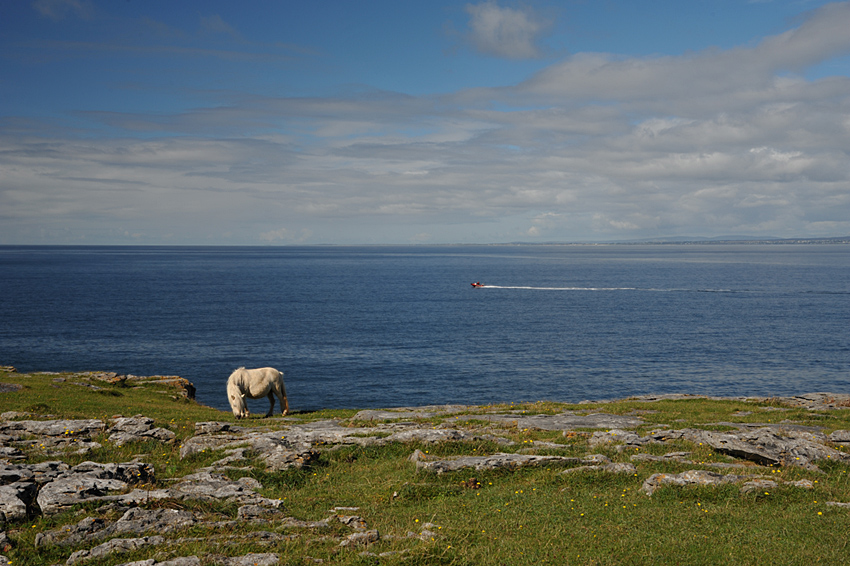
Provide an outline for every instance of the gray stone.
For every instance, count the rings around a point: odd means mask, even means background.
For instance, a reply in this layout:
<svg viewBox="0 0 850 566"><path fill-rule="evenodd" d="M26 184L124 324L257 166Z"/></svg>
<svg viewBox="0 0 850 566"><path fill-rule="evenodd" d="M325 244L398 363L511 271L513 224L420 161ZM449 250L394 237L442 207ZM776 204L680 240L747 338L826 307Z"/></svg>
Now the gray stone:
<svg viewBox="0 0 850 566"><path fill-rule="evenodd" d="M595 428L616 429L635 428L646 423L638 417L598 413L587 415L577 415L569 412L556 415L507 415L503 414L483 415L471 415L466 418L471 419L484 420L509 424L515 424L519 429L533 428L543 430L558 430L569 431L584 428Z"/></svg>
<svg viewBox="0 0 850 566"><path fill-rule="evenodd" d="M53 514L74 505L90 500L107 499L108 492L123 490L132 484L143 483L153 480L154 472L152 465L134 462L118 464L102 464L91 462L84 462L63 473L40 489L37 498L37 502L43 514Z"/></svg>
<svg viewBox="0 0 850 566"><path fill-rule="evenodd" d="M467 411L474 407L463 405L429 405L429 406L397 408L395 409L373 410L361 410L350 420L355 421L377 421L407 419L425 419L442 415L449 415L462 412Z"/></svg>
<svg viewBox="0 0 850 566"><path fill-rule="evenodd" d="M131 552L146 546L157 545L163 544L166 540L161 536L152 536L129 539L114 539L88 550L80 550L71 554L66 563L69 566L97 558L102 558L113 554Z"/></svg>
<svg viewBox="0 0 850 566"><path fill-rule="evenodd" d="M292 517L286 517L280 522L280 526L291 528L306 528L310 529L323 528L327 528L330 524L328 519L324 519L319 521L305 521L296 519Z"/></svg>
<svg viewBox="0 0 850 566"><path fill-rule="evenodd" d="M18 482L6 485L0 485L0 519L4 522L22 520L26 518L28 506L32 501L36 492L36 487L34 483L21 482Z"/></svg>
<svg viewBox="0 0 850 566"><path fill-rule="evenodd" d="M184 477L181 481L168 490L164 490L172 496L210 501L217 500L248 504L260 504L278 508L281 502L263 497L256 493L252 488L243 482L233 481L223 475L206 472L199 472Z"/></svg>
<svg viewBox="0 0 850 566"><path fill-rule="evenodd" d="M662 456L658 456L642 453L630 455L630 460L640 462L659 462L674 461L682 463L691 463L687 458L692 452L671 452Z"/></svg>
<svg viewBox="0 0 850 566"><path fill-rule="evenodd" d="M636 433L619 429L614 429L603 432L601 431L594 432L589 441L589 446L593 447L610 444L624 444L641 445L641 439Z"/></svg>
<svg viewBox="0 0 850 566"><path fill-rule="evenodd" d="M14 447L8 446L0 446L0 459L12 460L16 460L25 459L25 454L19 449Z"/></svg>
<svg viewBox="0 0 850 566"><path fill-rule="evenodd" d="M22 481L33 482L39 485L47 483L53 480L70 469L70 466L62 462L56 461L48 461L36 464L15 464L9 465L0 463L0 484L7 484Z"/></svg>
<svg viewBox="0 0 850 566"><path fill-rule="evenodd" d="M113 419L113 425L110 431L109 441L119 446L132 442L139 442L153 439L163 442L169 442L173 441L175 437L175 433L164 428L153 426L154 420L150 418L139 415L132 417L120 417Z"/></svg>
<svg viewBox="0 0 850 566"><path fill-rule="evenodd" d="M742 493L749 493L758 491L762 492L766 490L770 490L775 488L779 485L775 481L766 479L757 478L746 482L742 485L741 490Z"/></svg>
<svg viewBox="0 0 850 566"><path fill-rule="evenodd" d="M361 410L351 418L352 421L374 421L397 420L403 419L428 418L434 417L436 413L430 412L403 411L383 410Z"/></svg>
<svg viewBox="0 0 850 566"><path fill-rule="evenodd" d="M51 545L62 546L75 546L81 544L82 542L95 539L94 534L101 532L107 527L106 521L100 518L86 517L74 525L65 525L61 528L36 534L34 545L37 548Z"/></svg>
<svg viewBox="0 0 850 566"><path fill-rule="evenodd" d="M280 563L280 559L276 554L266 553L251 553L246 555L237 557L215 557L214 563L226 566L273 566Z"/></svg>
<svg viewBox="0 0 850 566"><path fill-rule="evenodd" d="M87 436L96 433L102 432L106 427L102 421L95 419L87 419L85 420L61 420L39 421L22 421L0 422L0 431L8 433L24 433L39 436Z"/></svg>
<svg viewBox="0 0 850 566"><path fill-rule="evenodd" d="M345 538L340 544L341 547L351 547L361 545L366 545L374 543L381 539L378 530L369 530L367 531L353 533Z"/></svg>
<svg viewBox="0 0 850 566"><path fill-rule="evenodd" d="M385 438L382 443L405 442L438 443L452 441L467 441L479 438L478 436L461 431L452 429L439 429L430 428L426 429L417 429L404 431L395 433L390 436Z"/></svg>
<svg viewBox="0 0 850 566"><path fill-rule="evenodd" d="M773 430L764 428L735 435L710 431L701 431L695 436L719 452L753 461L763 465L791 465L816 470L817 468L812 462L818 460L850 461L850 456L825 445L825 436L805 432L785 431L782 437Z"/></svg>
<svg viewBox="0 0 850 566"><path fill-rule="evenodd" d="M199 422L195 424L195 434L209 434L219 432L226 432L231 430L231 423L211 421Z"/></svg>
<svg viewBox="0 0 850 566"><path fill-rule="evenodd" d="M336 519L341 523L353 529L361 531L366 530L368 527L367 523L362 517L354 515L336 515Z"/></svg>
<svg viewBox="0 0 850 566"><path fill-rule="evenodd" d="M112 419L113 425L109 432L122 432L134 434L140 434L153 428L154 420L142 415L137 415L133 417L117 417Z"/></svg>
<svg viewBox="0 0 850 566"><path fill-rule="evenodd" d="M693 486L708 486L741 481L749 477L730 474L726 475L704 470L690 470L679 474L672 474L658 473L654 474L645 480L641 488L643 492L650 496L662 485Z"/></svg>
<svg viewBox="0 0 850 566"><path fill-rule="evenodd" d="M282 518L282 512L276 509L272 509L258 505L244 505L239 507L237 513L237 519L242 520L274 520L278 518Z"/></svg>
<svg viewBox="0 0 850 566"><path fill-rule="evenodd" d="M465 456L448 460L434 461L416 461L416 468L440 474L446 472L470 468L477 470L512 469L527 466L547 466L552 465L562 467L582 462L577 458L572 458L556 456L546 456L504 453L498 453L488 456Z"/></svg>
<svg viewBox="0 0 850 566"><path fill-rule="evenodd" d="M828 438L832 442L843 444L850 444L850 430L836 430L830 434Z"/></svg>
<svg viewBox="0 0 850 566"><path fill-rule="evenodd" d="M114 534L142 534L148 532L167 533L177 530L188 528L196 524L197 520L192 513L184 510L170 509L159 509L149 510L141 508L131 508L114 524L104 530L104 536L110 536Z"/></svg>
<svg viewBox="0 0 850 566"><path fill-rule="evenodd" d="M156 566L200 566L202 561L196 556L189 556L185 557L179 557L164 561L156 563Z"/></svg>

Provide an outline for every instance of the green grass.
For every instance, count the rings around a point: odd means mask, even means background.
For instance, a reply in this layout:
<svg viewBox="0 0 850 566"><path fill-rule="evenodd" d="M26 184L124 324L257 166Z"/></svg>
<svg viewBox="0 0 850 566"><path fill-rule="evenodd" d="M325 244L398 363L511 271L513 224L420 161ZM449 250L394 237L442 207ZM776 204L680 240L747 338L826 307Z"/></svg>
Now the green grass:
<svg viewBox="0 0 850 566"><path fill-rule="evenodd" d="M336 522L323 529L283 528L275 524L240 524L235 530L199 525L179 535L199 539L179 545L147 549L85 563L91 566L112 566L160 555L159 561L175 556L272 552L280 555L282 564L314 564L313 557L327 564L434 564L461 565L500 564L664 565L850 564L850 510L827 506L826 501L850 501L850 466L836 462L819 463L822 474L798 468L760 469L760 474L776 480L810 479L815 482L812 491L787 486L743 495L736 484L709 488L660 487L651 498L639 491L644 480L655 472L675 473L699 467L676 462L636 463L637 475L613 475L600 472L562 473L559 467L484 472L466 471L436 475L420 471L406 458L417 448L433 457L489 454L500 451L534 450L535 441L563 443L567 447L539 449L535 453L577 456L601 452L613 460L626 463L636 450L617 451L615 447L587 448L587 434L564 435L558 431L521 430L512 426L469 420L454 426L509 437L519 444L508 448L489 441L340 447L323 453L317 465L300 470L266 471L258 459L252 460L253 470L227 470L232 479L250 475L262 483L264 496L281 500L285 514L308 522L325 519L333 507L359 507L358 512L383 538L368 551L400 553L378 559L340 548L338 536L352 532ZM23 391L0 394L3 411L26 411L66 418L109 418L115 415L147 415L179 435L174 445L148 441L117 448L97 437L105 446L83 456L63 456L70 465L83 461L127 461L138 456L155 466L157 488L222 458L224 451L208 451L179 459L179 442L194 434L195 421L235 421L231 415L176 396L171 388L154 385L136 388L95 383L101 390L74 384L79 379L70 375L58 383L55 375L22 376L0 372L0 382L23 384ZM776 411L777 405L690 399L649 403L633 401L575 405L548 402L481 407L475 412L584 413L640 414L647 424L639 428L642 434L661 427L725 429L724 422L777 422L786 420L830 430L850 429L850 409L822 412L796 409ZM46 566L65 562L72 549L54 547L32 550L36 533L75 523L89 514L116 520L118 513L89 505L51 517L37 517L4 526L16 546L5 554L16 565ZM235 520L237 506L222 502L157 501L149 506L188 509L212 522ZM735 459L715 453L708 447L681 442L645 446L636 451L660 455L672 451L689 451L694 462L731 462ZM297 536L265 547L246 537L226 545L223 536L247 537L260 529ZM334 419L350 425L356 410L293 413L303 421ZM407 537L409 531L418 534L426 523L433 523L436 536L423 541ZM240 426L282 425L284 421L279 418L240 420ZM53 458L34 450L28 453L28 463ZM449 416L422 420L434 427Z"/></svg>

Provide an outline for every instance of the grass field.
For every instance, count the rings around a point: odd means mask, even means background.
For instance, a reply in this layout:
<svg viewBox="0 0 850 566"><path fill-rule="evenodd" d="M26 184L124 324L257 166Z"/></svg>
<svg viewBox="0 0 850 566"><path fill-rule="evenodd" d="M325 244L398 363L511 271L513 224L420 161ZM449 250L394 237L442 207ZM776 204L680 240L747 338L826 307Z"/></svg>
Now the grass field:
<svg viewBox="0 0 850 566"><path fill-rule="evenodd" d="M743 494L737 485L701 488L662 487L650 498L639 489L653 472L677 473L702 466L672 462L636 462L636 475L596 471L562 474L562 468L530 468L513 471L457 472L438 475L420 471L407 458L416 448L433 456L476 455L516 451L571 456L601 453L616 462L628 462L637 451L659 454L689 450L692 462L742 462L683 441L623 451L614 446L588 448L589 429L564 435L561 431L526 430L469 420L457 425L467 430L484 430L515 441L511 447L485 440L434 444L391 444L384 446L343 446L324 451L317 465L302 469L268 473L258 459L225 471L232 479L248 475L263 484L262 495L282 501L286 514L302 520L319 521L334 507L358 507L356 513L381 534L380 542L353 550L338 547L342 527L296 529L246 523L227 533L202 523L182 535L195 541L86 562L94 566L109 566L155 557L160 561L177 556L241 555L250 552L275 552L284 564L375 564L707 564L850 564L850 509L825 505L827 501L850 502L850 481L847 463L819 462L820 472L792 467L734 469L734 473L749 473L775 480L812 480L813 490L780 485L774 490ZM63 455L63 462L122 462L137 457L156 466L156 488L224 457L224 451L208 451L180 460L179 444L193 434L196 421L234 421L232 415L186 400L169 387L152 385L141 387L89 381L74 375L33 374L24 376L0 371L0 383L21 385L24 389L0 394L1 411L18 411L63 418L99 418L144 414L178 435L173 445L153 441L116 448L98 437L103 447L84 455ZM640 415L646 424L636 430L640 435L661 427L725 430L730 422L773 423L781 421L821 427L824 432L850 429L850 409L815 411L783 407L778 404L692 399L649 403L634 401L575 405L547 402L480 407L475 410L555 415L566 410ZM4 527L14 547L3 553L12 564L46 565L64 563L72 549L55 547L33 550L36 533L75 523L98 509L89 506L50 517L36 516ZM332 419L351 425L355 410L296 412L296 420L250 418L239 425L263 427ZM211 519L236 518L234 504L159 501L150 505L187 509ZM271 546L260 546L245 538L226 545L225 538L260 530L300 535ZM33 450L27 452L28 464L56 458ZM557 442L565 447L534 449L539 441ZM433 536L410 538L428 524ZM424 425L441 426L441 417L420 420ZM362 556L364 550L374 554L397 552L384 556Z"/></svg>

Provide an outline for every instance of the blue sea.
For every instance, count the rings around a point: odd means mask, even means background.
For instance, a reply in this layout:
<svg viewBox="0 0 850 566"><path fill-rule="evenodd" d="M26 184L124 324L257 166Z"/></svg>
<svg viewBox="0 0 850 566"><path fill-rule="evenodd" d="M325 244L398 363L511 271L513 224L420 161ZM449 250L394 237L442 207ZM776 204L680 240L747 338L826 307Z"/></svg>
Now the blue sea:
<svg viewBox="0 0 850 566"><path fill-rule="evenodd" d="M0 247L0 364L16 366L20 371L111 371L140 375L177 374L195 383L199 402L226 410L225 381L234 368L273 366L283 371L292 409L367 408L453 403L470 404L548 400L573 402L626 397L635 394L788 395L815 391L850 392L850 247L843 245L586 245L311 247ZM267 410L266 399L248 405L255 413ZM487 286L473 290L475 280Z"/></svg>

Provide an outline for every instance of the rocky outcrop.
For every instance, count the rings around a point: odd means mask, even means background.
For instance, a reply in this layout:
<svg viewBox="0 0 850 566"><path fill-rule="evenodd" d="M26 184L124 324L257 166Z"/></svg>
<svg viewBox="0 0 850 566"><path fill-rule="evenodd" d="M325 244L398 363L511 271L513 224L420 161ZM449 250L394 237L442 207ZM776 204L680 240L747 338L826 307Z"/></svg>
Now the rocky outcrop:
<svg viewBox="0 0 850 566"><path fill-rule="evenodd" d="M35 464L24 463L29 456L49 454L67 455L99 443L116 446L139 442L174 443L175 433L142 415L101 420L33 420L33 416L8 415L12 420L0 420L0 524L21 521L39 514L52 515L85 503L72 523L41 532L35 539L35 548L62 548L69 566L99 560L118 563L120 553L143 550L146 560L125 563L134 566L198 566L202 561L196 556L168 557L176 544L220 542L222 555L203 557L203 564L278 564L281 558L273 552L226 556L234 544L250 544L252 549L272 549L300 536L332 541L339 552L355 552L369 558L393 554L371 552L386 540L432 541L439 535L437 526L396 538L368 525L356 508L333 508L327 517L314 521L288 515L281 501L263 496L263 485L252 477L230 478L224 472L259 464L266 472L313 466L323 453L344 446L381 446L393 443L416 443L423 447L412 454L410 467L428 473L443 474L469 470L517 470L526 466L551 469L543 474L609 473L647 476L648 466L661 462L684 472L652 474L644 480L642 490L649 495L668 486L733 486L743 494L768 493L777 488L812 489L810 480L791 482L765 476L763 466L793 466L815 471L817 461L850 461L850 455L836 448L850 441L850 431L836 431L826 436L815 428L784 424L761 425L724 423L731 431L667 428L637 433L646 422L638 416L567 412L556 415L530 415L523 412L465 414L470 408L459 406L380 411L362 411L349 421L261 421L264 427L245 427L218 421L196 423L194 435L184 440L179 450L182 458L205 451L220 450L217 462L181 477L159 478L143 453L130 462L114 463L84 462L72 466L57 459ZM428 446L446 443L477 443L477 454L438 459L423 452ZM514 428L512 438L525 438L524 429L564 431L564 443L510 439L498 435ZM727 462L694 462L700 444L729 457ZM18 552L10 539L0 532L0 553ZM480 483L463 476L462 488L481 489ZM501 445L498 453L480 454L481 446ZM575 457L549 455L592 451L606 452ZM228 512L204 513L196 509L215 509L220 502ZM206 502L192 511L186 510L188 500ZM660 455L666 443L675 443L673 450ZM443 424L422 420L442 416ZM682 445L693 445L694 452L680 450ZM208 529L202 537L194 534L198 528ZM651 446L653 455L639 449ZM832 501L838 508L850 504Z"/></svg>
<svg viewBox="0 0 850 566"><path fill-rule="evenodd" d="M136 538L114 539L88 550L80 550L75 552L67 559L66 564L69 566L82 563L92 559L101 558L114 554L131 552L147 546L160 545L165 542L164 536L156 536L142 537Z"/></svg>
<svg viewBox="0 0 850 566"><path fill-rule="evenodd" d="M772 489L781 484L810 490L814 487L811 481L803 480L788 482L778 482L774 480L748 475L725 474L703 470L689 470L678 474L667 474L663 473L653 474L642 483L641 491L650 496L660 487L665 485L686 486L713 486L731 483L742 484L741 491L745 493Z"/></svg>
<svg viewBox="0 0 850 566"><path fill-rule="evenodd" d="M587 428L634 428L646 424L643 420L637 417L599 413L595 413L584 415L568 411L557 415L498 414L466 415L457 418L465 420L481 420L493 423L507 424L522 429L554 430L569 431Z"/></svg>
<svg viewBox="0 0 850 566"><path fill-rule="evenodd" d="M141 415L137 415L133 417L117 417L112 420L112 426L109 431L110 435L108 440L117 446L121 446L131 442L137 442L147 440L156 440L162 442L172 442L176 436L174 432L161 427L153 427L154 420Z"/></svg>
<svg viewBox="0 0 850 566"><path fill-rule="evenodd" d="M153 481L154 471L151 465L141 463L103 464L84 462L60 474L40 489L36 500L42 513L53 514L86 501L101 500L110 492L123 490L131 485Z"/></svg>

